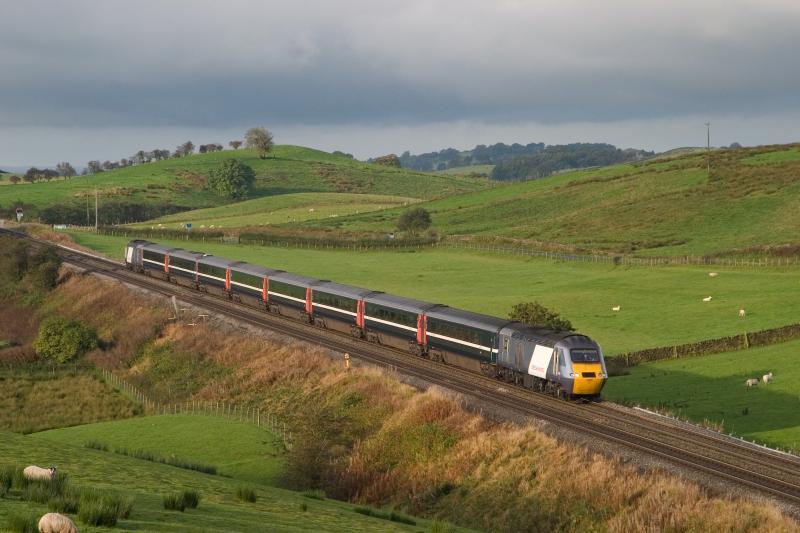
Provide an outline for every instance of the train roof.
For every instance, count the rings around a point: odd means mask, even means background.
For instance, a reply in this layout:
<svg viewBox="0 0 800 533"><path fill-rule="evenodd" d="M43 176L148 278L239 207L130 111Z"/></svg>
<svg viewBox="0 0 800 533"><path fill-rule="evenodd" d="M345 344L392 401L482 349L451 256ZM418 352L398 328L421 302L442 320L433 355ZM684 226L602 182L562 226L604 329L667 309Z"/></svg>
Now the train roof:
<svg viewBox="0 0 800 533"><path fill-rule="evenodd" d="M211 255L204 254L198 258L198 263L211 266L225 268L231 266L237 262L235 261Z"/></svg>
<svg viewBox="0 0 800 533"><path fill-rule="evenodd" d="M154 244L150 241L149 241L141 239L134 239L129 241L127 245L130 246L141 246L149 244Z"/></svg>
<svg viewBox="0 0 800 533"><path fill-rule="evenodd" d="M479 329L496 332L511 322L510 320L449 307L445 306L441 306L430 310L426 312L427 317L438 319Z"/></svg>
<svg viewBox="0 0 800 533"><path fill-rule="evenodd" d="M367 294L364 298L365 302L397 309L408 312L421 313L439 305L428 302L378 292Z"/></svg>
<svg viewBox="0 0 800 533"><path fill-rule="evenodd" d="M270 277L278 273L284 272L285 271L268 268L258 265L254 265L249 263L239 262L231 265L231 270L260 277Z"/></svg>
<svg viewBox="0 0 800 533"><path fill-rule="evenodd" d="M191 260L199 260L204 254L200 253L202 252L189 251L182 249L174 249L169 252L170 257Z"/></svg>
<svg viewBox="0 0 800 533"><path fill-rule="evenodd" d="M271 276L270 277L270 281L276 281L307 288L321 283L323 280L286 272L278 272Z"/></svg>
<svg viewBox="0 0 800 533"><path fill-rule="evenodd" d="M340 296L348 297L354 299L358 299L375 292L372 290L337 283L328 281L324 281L314 286L315 291L320 291Z"/></svg>
<svg viewBox="0 0 800 533"><path fill-rule="evenodd" d="M576 345L597 344L587 336L568 330L558 331L542 327L530 326L526 324L518 322L513 322L501 330L501 334L509 336L513 338L519 338L539 344L549 346L553 346L558 342L567 340L570 345Z"/></svg>
<svg viewBox="0 0 800 533"><path fill-rule="evenodd" d="M171 253L178 250L182 250L180 248L168 247L155 243L149 242L142 246L142 249L146 249L146 250L155 252L163 254Z"/></svg>

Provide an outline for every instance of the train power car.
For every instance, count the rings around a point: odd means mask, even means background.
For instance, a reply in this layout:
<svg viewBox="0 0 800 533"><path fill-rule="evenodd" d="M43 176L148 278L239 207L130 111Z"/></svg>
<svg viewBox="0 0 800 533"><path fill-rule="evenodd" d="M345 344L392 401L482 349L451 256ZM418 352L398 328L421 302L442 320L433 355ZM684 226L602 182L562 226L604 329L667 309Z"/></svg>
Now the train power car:
<svg viewBox="0 0 800 533"><path fill-rule="evenodd" d="M134 271L184 285L244 304L277 313L324 328L350 334L368 341L410 351L421 356L501 379L531 389L564 397L598 398L607 378L607 372L600 346L587 336L572 332L533 327L521 323L432 303L335 283L264 267L164 246L141 240L128 242L125 252L126 265Z"/></svg>

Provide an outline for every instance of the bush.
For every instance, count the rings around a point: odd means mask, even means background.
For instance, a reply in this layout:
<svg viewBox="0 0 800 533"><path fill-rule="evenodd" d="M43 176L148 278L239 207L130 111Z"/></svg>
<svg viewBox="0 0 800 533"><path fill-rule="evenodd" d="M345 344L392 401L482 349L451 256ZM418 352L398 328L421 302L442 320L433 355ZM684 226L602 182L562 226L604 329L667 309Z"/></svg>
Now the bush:
<svg viewBox="0 0 800 533"><path fill-rule="evenodd" d="M184 501L183 494L179 493L171 493L163 496L163 505L165 510L173 510L183 512L186 507L186 502Z"/></svg>
<svg viewBox="0 0 800 533"><path fill-rule="evenodd" d="M509 314L509 320L518 321L531 326L545 327L557 331L568 331L574 329L570 321L560 316L557 312L548 310L546 307L535 301L515 304Z"/></svg>
<svg viewBox="0 0 800 533"><path fill-rule="evenodd" d="M252 168L238 160L234 159L227 159L221 163L219 167L211 170L208 181L207 187L222 196L233 199L241 199L247 197L255 180L255 174Z"/></svg>
<svg viewBox="0 0 800 533"><path fill-rule="evenodd" d="M200 498L199 493L193 490L187 490L182 493L182 496L187 508L197 508L199 504Z"/></svg>
<svg viewBox="0 0 800 533"><path fill-rule="evenodd" d="M125 497L112 492L102 491L95 489L88 489L81 492L79 507L78 517L82 522L88 525L114 527L120 518L128 518L133 509L133 498L129 496Z"/></svg>
<svg viewBox="0 0 800 533"><path fill-rule="evenodd" d="M237 498L241 500L246 502L255 503L257 499L257 495L255 490L253 488L245 486L241 486L237 488L236 494Z"/></svg>
<svg viewBox="0 0 800 533"><path fill-rule="evenodd" d="M7 531L14 533L38 533L38 517L34 514L24 515L16 514L12 514L8 516L7 525Z"/></svg>
<svg viewBox="0 0 800 533"><path fill-rule="evenodd" d="M398 220L397 227L399 231L407 231L411 234L414 235L429 228L432 222L430 213L426 209L419 207L414 207L416 208L409 209L402 213Z"/></svg>
<svg viewBox="0 0 800 533"><path fill-rule="evenodd" d="M39 356L56 362L63 363L78 357L97 346L97 337L95 331L79 321L68 320L61 317L54 316L46 319L41 323L37 337L33 345L34 349Z"/></svg>

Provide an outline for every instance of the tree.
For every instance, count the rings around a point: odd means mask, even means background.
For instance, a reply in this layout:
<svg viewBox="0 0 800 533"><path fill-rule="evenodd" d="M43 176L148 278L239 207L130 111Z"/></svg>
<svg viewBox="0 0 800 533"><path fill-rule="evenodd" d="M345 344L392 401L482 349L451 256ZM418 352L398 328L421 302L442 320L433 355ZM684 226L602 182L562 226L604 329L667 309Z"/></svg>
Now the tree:
<svg viewBox="0 0 800 533"><path fill-rule="evenodd" d="M21 179L18 175L14 174L13 174L9 177L9 181L13 184L17 184Z"/></svg>
<svg viewBox="0 0 800 533"><path fill-rule="evenodd" d="M175 153L175 157L181 157L189 155L193 153L195 146L191 141L187 141L176 148Z"/></svg>
<svg viewBox="0 0 800 533"><path fill-rule="evenodd" d="M86 169L89 174L94 174L103 172L101 164L98 160L91 160L93 161L88 161Z"/></svg>
<svg viewBox="0 0 800 533"><path fill-rule="evenodd" d="M234 150L238 150L238 148L242 145L242 141L238 140L233 140L228 143Z"/></svg>
<svg viewBox="0 0 800 533"><path fill-rule="evenodd" d="M425 208L417 207L404 211L398 220L397 228L401 231L407 231L413 235L430 227L432 222L430 214Z"/></svg>
<svg viewBox="0 0 800 533"><path fill-rule="evenodd" d="M245 133L246 146L249 148L256 149L261 159L265 159L272 150L274 145L273 141L273 137L271 133L263 127L255 127L250 129Z"/></svg>
<svg viewBox="0 0 800 533"><path fill-rule="evenodd" d="M249 193L255 180L255 175L252 168L236 159L227 159L209 173L208 188L223 196L234 199L238 199L245 198Z"/></svg>
<svg viewBox="0 0 800 533"><path fill-rule="evenodd" d="M372 162L380 165L400 168L401 164L400 160L396 154L390 154L375 158Z"/></svg>
<svg viewBox="0 0 800 533"><path fill-rule="evenodd" d="M563 331L572 330L573 327L570 321L560 316L557 312L549 310L544 306L535 301L533 302L525 302L514 305L509 315L510 320L518 321L531 326L544 327L557 331Z"/></svg>
<svg viewBox="0 0 800 533"><path fill-rule="evenodd" d="M23 180L29 183L32 183L39 179L39 175L41 174L41 170L35 167L30 167L23 176Z"/></svg>
<svg viewBox="0 0 800 533"><path fill-rule="evenodd" d="M59 174L65 179L73 177L77 174L73 166L68 162L62 162L57 164L56 169Z"/></svg>
<svg viewBox="0 0 800 533"><path fill-rule="evenodd" d="M40 325L37 337L33 345L35 351L41 357L63 363L78 357L97 346L97 336L93 329L78 321L74 321L59 317L51 317L44 320Z"/></svg>

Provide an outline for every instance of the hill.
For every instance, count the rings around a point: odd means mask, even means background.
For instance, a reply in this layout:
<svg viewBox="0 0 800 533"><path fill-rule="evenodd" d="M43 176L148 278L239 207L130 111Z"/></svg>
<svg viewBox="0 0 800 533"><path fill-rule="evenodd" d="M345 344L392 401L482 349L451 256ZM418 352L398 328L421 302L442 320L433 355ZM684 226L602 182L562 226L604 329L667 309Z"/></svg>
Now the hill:
<svg viewBox="0 0 800 533"><path fill-rule="evenodd" d="M755 148L718 150L711 153L711 175L707 176L707 154L690 154L669 159L572 172L432 201L422 205L431 212L435 229L444 234L508 239L537 246L551 244L574 249L653 255L698 255L764 251L777 246L798 244L797 229L800 224L800 145L782 145ZM394 228L400 209L330 220L306 222L305 226L327 227L347 231L384 233Z"/></svg>
<svg viewBox="0 0 800 533"><path fill-rule="evenodd" d="M15 206L23 203L28 219L39 215L45 223L85 224L87 220L87 202L93 205L95 188L100 196L100 220L102 224L127 222L150 219L183 210L224 205L232 202L204 189L207 173L224 159L235 158L251 166L257 175L253 197L304 192L328 192L365 193L429 199L481 189L487 186L487 180L466 177L428 174L356 161L344 155L337 155L298 146L278 145L270 158L261 160L250 150L229 150L160 161L118 169L82 177L0 187L0 216L9 217ZM93 224L93 214L89 208L89 220Z"/></svg>

